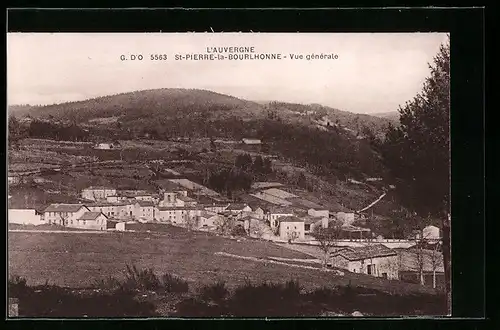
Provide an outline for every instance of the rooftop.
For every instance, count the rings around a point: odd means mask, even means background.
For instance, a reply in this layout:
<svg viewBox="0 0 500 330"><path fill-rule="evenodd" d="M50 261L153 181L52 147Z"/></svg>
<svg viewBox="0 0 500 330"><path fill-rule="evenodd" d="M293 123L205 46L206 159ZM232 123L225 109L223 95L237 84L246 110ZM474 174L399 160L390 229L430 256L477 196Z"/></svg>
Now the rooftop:
<svg viewBox="0 0 500 330"><path fill-rule="evenodd" d="M199 208L195 207L189 207L173 206L171 207L158 207L158 210L161 211L185 210L199 210Z"/></svg>
<svg viewBox="0 0 500 330"><path fill-rule="evenodd" d="M81 220L95 220L102 214L104 217L105 215L100 212L86 212L78 219Z"/></svg>
<svg viewBox="0 0 500 330"><path fill-rule="evenodd" d="M115 188L104 186L90 186L84 189L85 190L116 190Z"/></svg>
<svg viewBox="0 0 500 330"><path fill-rule="evenodd" d="M232 203L228 206L227 210L241 210L247 206L247 204L239 203Z"/></svg>
<svg viewBox="0 0 500 330"><path fill-rule="evenodd" d="M340 256L350 261L363 260L373 258L391 256L397 256L397 252L381 244L371 245L360 247L347 247L331 254L331 256Z"/></svg>
<svg viewBox="0 0 500 330"><path fill-rule="evenodd" d="M73 213L79 211L82 207L86 208L86 206L82 204L51 204L43 211L46 212L68 212Z"/></svg>
<svg viewBox="0 0 500 330"><path fill-rule="evenodd" d="M179 196L176 198L185 202L195 202L196 200L190 197L181 195L182 196Z"/></svg>
<svg viewBox="0 0 500 330"><path fill-rule="evenodd" d="M139 200L135 202L137 203L135 204L138 204L143 207L155 206L154 202L150 201L145 201Z"/></svg>
<svg viewBox="0 0 500 330"><path fill-rule="evenodd" d="M305 221L295 216L285 216L284 217L280 217L276 220L280 223L285 222L303 222Z"/></svg>

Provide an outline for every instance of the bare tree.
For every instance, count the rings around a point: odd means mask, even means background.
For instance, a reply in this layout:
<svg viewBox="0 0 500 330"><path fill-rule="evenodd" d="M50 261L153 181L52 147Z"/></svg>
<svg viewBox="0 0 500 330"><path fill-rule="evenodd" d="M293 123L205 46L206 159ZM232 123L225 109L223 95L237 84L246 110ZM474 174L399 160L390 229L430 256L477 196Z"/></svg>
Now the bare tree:
<svg viewBox="0 0 500 330"><path fill-rule="evenodd" d="M434 249L433 247L430 257L433 274L433 287L435 290L436 286L436 273L437 269L439 266L443 266L443 261L441 253L440 254L438 250L440 246L440 243L435 243Z"/></svg>
<svg viewBox="0 0 500 330"><path fill-rule="evenodd" d="M264 236L265 232L265 225L259 221L251 219L250 221L249 219L249 235L252 236L259 238L261 238Z"/></svg>
<svg viewBox="0 0 500 330"><path fill-rule="evenodd" d="M66 227L68 223L68 217L61 212L59 213L60 221L60 225L64 227Z"/></svg>
<svg viewBox="0 0 500 330"><path fill-rule="evenodd" d="M188 214L186 215L185 216L185 225L188 230L190 230L190 231L195 229L198 228L199 222L199 218L196 216L191 216Z"/></svg>
<svg viewBox="0 0 500 330"><path fill-rule="evenodd" d="M219 216L215 222L216 229L219 234L225 235L229 234L233 229L235 224L235 222L233 218L229 216Z"/></svg>
<svg viewBox="0 0 500 330"><path fill-rule="evenodd" d="M319 247L323 253L323 267L327 267L328 260L330 255L330 253L333 247L337 246L337 243L340 236L340 230L341 232L340 224L336 223L330 223L327 229L320 226L315 226L312 235L316 240L319 244Z"/></svg>
<svg viewBox="0 0 500 330"><path fill-rule="evenodd" d="M287 234L288 242L291 243L299 237L298 233L295 231L288 231Z"/></svg>

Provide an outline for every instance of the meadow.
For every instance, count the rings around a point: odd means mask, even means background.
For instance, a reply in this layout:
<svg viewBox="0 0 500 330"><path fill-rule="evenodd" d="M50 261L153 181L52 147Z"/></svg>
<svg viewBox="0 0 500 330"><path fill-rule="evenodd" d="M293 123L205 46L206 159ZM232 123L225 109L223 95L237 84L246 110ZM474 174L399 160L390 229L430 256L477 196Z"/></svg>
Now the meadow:
<svg viewBox="0 0 500 330"><path fill-rule="evenodd" d="M170 273L180 277L189 282L191 286L205 285L221 280L225 281L229 287L241 286L248 280L258 282L271 281L281 283L291 280L297 280L307 289L353 285L398 294L435 293L432 289L417 285L346 272L344 276L318 270L311 270L270 263L254 262L219 255L215 252L224 252L241 256L264 258L271 257L294 259L314 258L309 255L264 241L249 239L234 240L202 232L190 232L182 228L172 227L166 232L159 233L121 232L111 232L103 234L83 233L63 233L9 232L8 241L9 276L17 275L26 279L29 285L38 285L46 283L67 287L80 288L92 286L95 282L110 277L123 278L127 265L136 265L141 268L150 268L159 273Z"/></svg>

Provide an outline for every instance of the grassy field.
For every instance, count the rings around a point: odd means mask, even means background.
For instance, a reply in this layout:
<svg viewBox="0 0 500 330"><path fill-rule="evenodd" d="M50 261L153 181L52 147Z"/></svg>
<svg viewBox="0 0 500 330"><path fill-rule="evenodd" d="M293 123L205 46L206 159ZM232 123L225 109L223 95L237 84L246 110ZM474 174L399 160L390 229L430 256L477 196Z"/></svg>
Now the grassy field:
<svg viewBox="0 0 500 330"><path fill-rule="evenodd" d="M81 287L92 285L95 281L109 276L122 277L127 264L133 264L145 268L153 268L157 273L170 272L187 280L194 286L213 282L222 279L227 281L229 287L243 284L247 278L255 282L266 281L284 282L291 279L297 279L307 288L343 286L349 284L367 287L397 293L431 292L430 288L424 288L417 285L385 280L363 275L346 273L346 276L338 276L320 271L314 271L282 265L251 262L213 254L220 251L243 256L259 257L312 258L300 252L287 249L268 242L252 240L238 241L198 232L188 232L180 228L173 227L171 232L158 234L146 233L127 233L111 232L106 234L38 233L10 232L8 237L9 267L9 275L18 275L27 279L29 284L43 284L47 282L60 286Z"/></svg>

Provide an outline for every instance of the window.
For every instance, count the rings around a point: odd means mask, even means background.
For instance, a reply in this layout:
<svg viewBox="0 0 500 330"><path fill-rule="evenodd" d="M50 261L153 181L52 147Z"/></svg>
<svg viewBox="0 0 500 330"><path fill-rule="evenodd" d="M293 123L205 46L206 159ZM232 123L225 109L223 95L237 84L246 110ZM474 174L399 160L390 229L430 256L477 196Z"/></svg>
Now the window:
<svg viewBox="0 0 500 330"><path fill-rule="evenodd" d="M368 275L372 275L373 271L374 271L373 269L373 265L367 265L367 273Z"/></svg>
<svg viewBox="0 0 500 330"><path fill-rule="evenodd" d="M86 221L84 219L83 221L83 225L86 225Z"/></svg>
<svg viewBox="0 0 500 330"><path fill-rule="evenodd" d="M382 277L385 279L389 278L388 277L388 274L386 273L382 273Z"/></svg>

